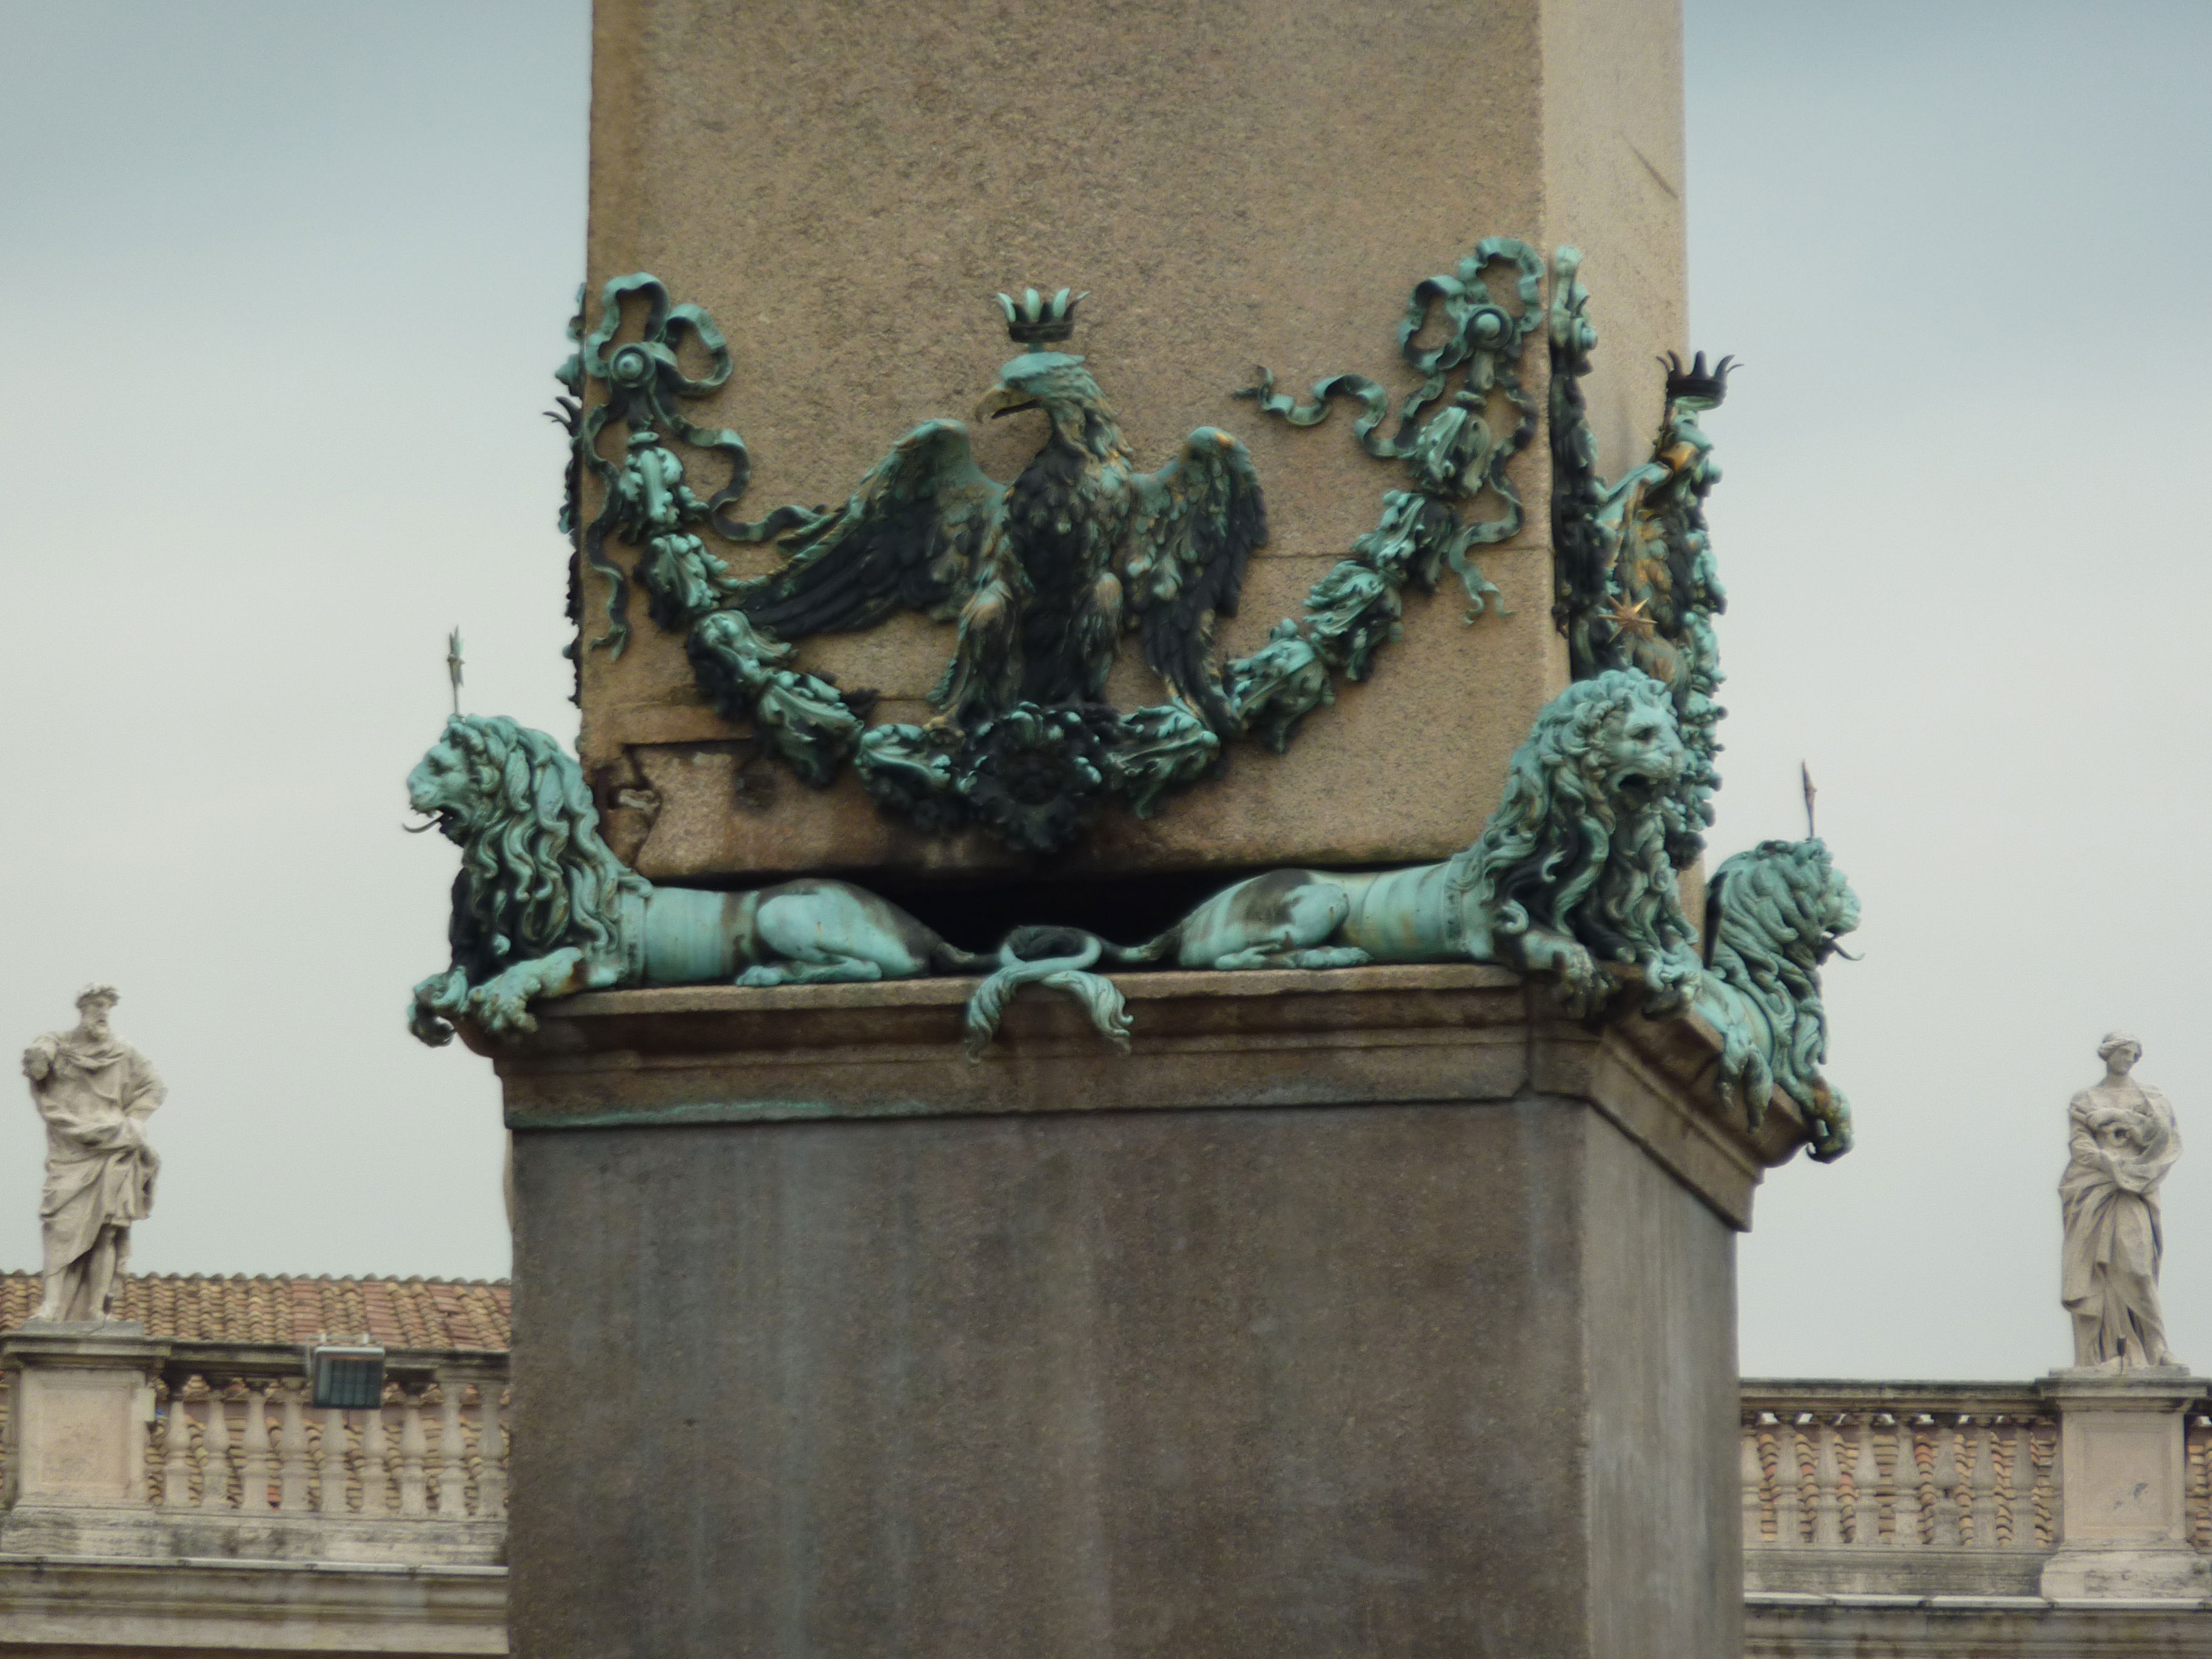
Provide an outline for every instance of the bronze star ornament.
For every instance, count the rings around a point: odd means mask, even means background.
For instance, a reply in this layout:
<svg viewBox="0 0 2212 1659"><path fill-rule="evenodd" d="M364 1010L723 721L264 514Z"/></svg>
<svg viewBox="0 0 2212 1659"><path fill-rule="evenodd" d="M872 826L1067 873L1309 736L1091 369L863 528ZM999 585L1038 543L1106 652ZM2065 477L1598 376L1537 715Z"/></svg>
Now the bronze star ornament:
<svg viewBox="0 0 2212 1659"><path fill-rule="evenodd" d="M1656 632L1655 622L1644 613L1648 600L1639 599L1632 602L1617 598L1602 613L1620 636L1633 635L1644 639L1654 638Z"/></svg>

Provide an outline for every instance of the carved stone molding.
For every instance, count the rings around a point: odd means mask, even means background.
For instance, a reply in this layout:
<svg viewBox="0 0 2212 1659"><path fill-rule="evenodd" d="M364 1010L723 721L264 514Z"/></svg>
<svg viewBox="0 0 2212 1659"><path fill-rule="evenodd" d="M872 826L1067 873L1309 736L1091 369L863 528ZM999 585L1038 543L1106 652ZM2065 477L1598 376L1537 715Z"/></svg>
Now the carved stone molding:
<svg viewBox="0 0 2212 1659"><path fill-rule="evenodd" d="M504 1087L508 1126L521 1130L954 1115L1419 1103L1498 1104L1540 1094L1588 1101L1731 1224L1748 1228L1753 1193L1765 1170L1788 1159L1805 1137L1802 1118L1778 1097L1756 1133L1712 1104L1720 1042L1698 1018L1659 1023L1630 1013L1595 1029L1559 1017L1547 991L1496 967L1443 964L1220 974L1174 971L1112 976L1136 1016L1129 1056L1109 1059L1082 1009L1060 998L1022 998L1008 1008L1000 1042L978 1062L957 1055L962 1008L979 981L968 977L756 989L709 987L587 994L544 1006L538 1033L512 1044L464 1036L494 1061Z"/></svg>

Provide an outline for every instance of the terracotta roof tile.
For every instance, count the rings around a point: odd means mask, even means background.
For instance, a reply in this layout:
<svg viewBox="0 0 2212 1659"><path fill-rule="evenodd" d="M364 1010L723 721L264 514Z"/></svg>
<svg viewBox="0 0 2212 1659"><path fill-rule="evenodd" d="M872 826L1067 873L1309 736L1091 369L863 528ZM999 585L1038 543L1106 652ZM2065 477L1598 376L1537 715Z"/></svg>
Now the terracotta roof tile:
<svg viewBox="0 0 2212 1659"><path fill-rule="evenodd" d="M152 1339L301 1345L324 1335L343 1339L366 1333L389 1347L505 1351L511 1341L511 1290L507 1281L439 1281L274 1276L132 1275L126 1280L119 1316L143 1323ZM30 1317L40 1299L40 1280L35 1273L0 1273L0 1331L13 1329Z"/></svg>

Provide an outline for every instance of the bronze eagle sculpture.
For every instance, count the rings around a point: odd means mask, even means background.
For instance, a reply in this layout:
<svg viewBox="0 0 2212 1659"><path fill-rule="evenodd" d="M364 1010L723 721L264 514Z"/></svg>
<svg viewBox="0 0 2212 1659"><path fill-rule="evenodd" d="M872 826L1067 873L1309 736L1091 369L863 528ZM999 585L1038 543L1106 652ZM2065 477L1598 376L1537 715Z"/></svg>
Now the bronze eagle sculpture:
<svg viewBox="0 0 2212 1659"><path fill-rule="evenodd" d="M903 609L958 624L954 655L934 691L939 724L960 732L1025 703L1047 709L1100 704L1123 632L1137 632L1145 659L1175 702L1220 739L1239 729L1213 649L1216 617L1233 616L1249 554L1267 539L1261 489L1247 449L1212 426L1194 429L1176 458L1155 472L1141 472L1082 356L1033 350L1008 362L977 413L994 417L1038 409L1050 423L1046 442L1010 486L989 478L976 464L965 424L933 420L908 432L862 482L842 511L781 542L787 563L733 594L729 604L781 639L870 628Z"/></svg>
<svg viewBox="0 0 2212 1659"><path fill-rule="evenodd" d="M751 524L726 515L747 487L750 459L737 433L694 427L678 405L712 392L730 372L726 343L698 307L672 306L659 280L641 273L609 284L600 325L580 338L563 383L605 379L610 395L578 427L574 452L604 484L606 504L581 535L581 562L607 580L609 632L594 644L621 650L628 575L605 552L610 537L639 548L633 574L658 624L685 634L685 651L708 702L819 787L849 757L871 797L927 834L977 824L1022 851L1048 853L1067 843L1097 801L1115 797L1140 816L1218 765L1224 740L1243 730L1239 681L1215 659L1216 619L1234 614L1249 556L1267 538L1261 490L1249 452L1225 432L1201 426L1165 467L1142 472L1082 357L1045 348L1071 336L1077 295L999 296L1011 337L1024 352L1004 366L978 416L1040 410L1048 423L1043 446L1011 485L982 472L962 422L931 420L907 434L839 509L790 504ZM794 643L809 635L868 629L905 610L958 624L953 657L930 696L939 713L924 726L868 722L873 692L848 690L795 663ZM1161 703L1121 712L1104 702L1121 637L1133 630L1167 693ZM730 482L707 500L692 492L661 433L728 458ZM768 575L740 580L706 546L701 528L734 542L774 542L784 562ZM635 293L648 301L641 339L618 344L622 299ZM598 434L616 418L630 428L621 461L599 454ZM706 374L688 374L678 354L696 341L709 359Z"/></svg>

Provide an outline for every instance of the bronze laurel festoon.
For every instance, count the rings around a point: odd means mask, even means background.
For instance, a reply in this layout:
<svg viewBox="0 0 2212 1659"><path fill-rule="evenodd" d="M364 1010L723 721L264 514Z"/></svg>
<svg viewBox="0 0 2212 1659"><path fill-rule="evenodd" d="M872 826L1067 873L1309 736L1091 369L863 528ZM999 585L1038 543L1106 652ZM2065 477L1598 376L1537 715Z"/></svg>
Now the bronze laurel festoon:
<svg viewBox="0 0 2212 1659"><path fill-rule="evenodd" d="M579 346L560 377L577 398L595 380L606 395L572 424L575 463L599 477L605 502L581 535L582 562L607 580L609 629L590 644L620 653L633 581L658 626L681 634L702 692L813 785L827 784L848 758L882 806L930 834L978 824L1012 848L1042 855L1064 848L1106 801L1149 817L1173 793L1218 770L1227 740L1249 736L1279 753L1341 677L1364 680L1401 629L1406 586L1431 592L1447 569L1461 579L1470 622L1498 604L1474 554L1518 532L1522 512L1506 465L1534 436L1538 411L1519 372L1527 341L1549 317L1559 615L1580 677L1632 663L1670 685L1698 763L1680 790L1669 849L1688 862L1709 820L1717 659L1707 618L1720 607L1698 505L1715 477L1694 415L1720 401L1727 366L1674 374L1656 458L1614 486L1597 478L1575 377L1587 370L1590 334L1573 250L1560 251L1547 314L1540 256L1522 241L1495 237L1413 289L1396 332L1401 358L1421 379L1397 404L1379 382L1349 373L1317 381L1307 403L1276 392L1272 374L1237 394L1296 427L1319 424L1339 398L1361 404L1352 434L1368 454L1405 467L1376 522L1254 653L1223 664L1214 649L1217 619L1234 615L1249 557L1267 538L1261 486L1246 447L1218 428L1200 427L1164 467L1141 472L1083 357L1048 349L1073 335L1081 294L998 295L1009 335L1024 351L1004 366L980 413L1042 412L1046 441L1011 485L982 473L961 422L931 420L906 434L839 509L787 505L752 523L729 516L749 482L750 457L737 432L692 426L679 411L728 381L729 350L711 318L641 273L607 283L597 327L571 325ZM795 666L796 641L872 627L904 610L956 625L954 651L930 698L940 712L927 724L867 723L872 697ZM1125 712L1105 702L1105 684L1129 632L1166 693L1163 702ZM732 577L705 535L735 544L774 542L784 563L753 581ZM693 491L672 442L716 454L729 475L710 496ZM617 344L627 301L645 306L639 338ZM617 422L629 432L619 460L601 453L602 434ZM688 343L706 354L705 372L687 374L678 353ZM629 572L608 556L611 541L636 550Z"/></svg>

